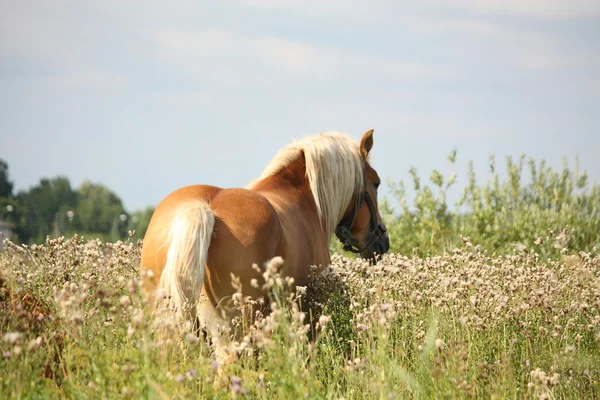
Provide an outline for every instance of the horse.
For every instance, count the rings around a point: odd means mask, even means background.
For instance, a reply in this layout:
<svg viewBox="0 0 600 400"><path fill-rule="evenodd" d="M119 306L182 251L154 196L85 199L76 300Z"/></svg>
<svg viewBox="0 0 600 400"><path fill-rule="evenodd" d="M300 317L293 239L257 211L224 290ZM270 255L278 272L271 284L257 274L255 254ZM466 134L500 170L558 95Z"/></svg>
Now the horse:
<svg viewBox="0 0 600 400"><path fill-rule="evenodd" d="M370 155L374 142L372 129L364 133L359 142L340 132L322 133L294 141L280 150L264 169L260 177L243 188L225 188L201 184L182 187L168 194L156 207L142 243L140 271L144 293L150 302L168 298L179 320L194 323L212 338L213 345L218 346L224 328L231 327L231 322L238 312L222 305L235 294L230 277L237 276L244 286L245 294L254 298L265 297L262 288L247 284L263 275L253 266L262 265L276 257L284 259L281 275L293 278L294 286L306 286L312 268L318 274L331 263L329 243L334 234L342 242L344 250L353 252L372 261L388 252L390 245L389 238L378 208L377 194L381 179L370 163Z"/></svg>

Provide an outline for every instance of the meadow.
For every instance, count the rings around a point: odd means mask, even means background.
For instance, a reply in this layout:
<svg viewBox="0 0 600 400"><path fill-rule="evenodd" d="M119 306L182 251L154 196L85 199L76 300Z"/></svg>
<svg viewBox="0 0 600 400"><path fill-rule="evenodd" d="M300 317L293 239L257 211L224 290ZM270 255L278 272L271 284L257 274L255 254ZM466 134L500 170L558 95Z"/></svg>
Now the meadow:
<svg viewBox="0 0 600 400"><path fill-rule="evenodd" d="M7 241L0 258L0 398L188 398L329 399L480 398L509 399L600 398L600 188L576 168L556 172L543 163L507 160L507 178L501 178L491 157L489 183L479 184L471 168L462 199L451 209L445 198L457 178L434 171L426 184L411 169L413 202L409 206L404 182L393 185L401 210L381 204L392 242L392 251L375 265L337 253L339 245L332 241L333 263L321 276L312 276L309 286L292 291L288 280L279 273L283 260L273 259L264 266L264 284L272 301L271 312L244 329L243 339L229 348L233 362L220 365L205 342L192 334L192 326L179 326L167 340L156 340L141 290L138 270L141 240L133 239L113 243L76 236L47 239L43 245L17 245ZM253 309L258 299L243 297L243 285L236 300L241 309ZM455 152L448 157L450 164L456 161Z"/></svg>

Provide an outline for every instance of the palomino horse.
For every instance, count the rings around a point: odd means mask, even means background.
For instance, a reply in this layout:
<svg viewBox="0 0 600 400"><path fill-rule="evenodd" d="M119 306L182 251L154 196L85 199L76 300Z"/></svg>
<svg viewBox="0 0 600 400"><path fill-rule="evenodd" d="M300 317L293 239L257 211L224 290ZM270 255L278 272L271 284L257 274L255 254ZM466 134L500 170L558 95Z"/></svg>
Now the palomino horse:
<svg viewBox="0 0 600 400"><path fill-rule="evenodd" d="M284 147L266 167L261 176L245 189L197 185L183 187L169 194L156 208L144 239L141 257L141 272L146 296L160 295L170 299L178 316L199 323L217 345L220 329L230 323L235 313L220 306L236 292L231 283L231 274L237 276L244 285L244 295L255 298L266 297L264 293L248 284L252 279L261 280L261 274L252 268L253 264L261 265L279 255L284 261L281 275L293 277L295 285L306 286L311 266L317 266L317 273L331 264L328 242L334 234L342 241L345 250L356 252L367 259L384 254L389 250L389 239L378 210L376 193L381 180L368 161L373 144L373 129L362 135L360 143L344 135L335 132L308 137ZM198 302L202 295L208 301Z"/></svg>

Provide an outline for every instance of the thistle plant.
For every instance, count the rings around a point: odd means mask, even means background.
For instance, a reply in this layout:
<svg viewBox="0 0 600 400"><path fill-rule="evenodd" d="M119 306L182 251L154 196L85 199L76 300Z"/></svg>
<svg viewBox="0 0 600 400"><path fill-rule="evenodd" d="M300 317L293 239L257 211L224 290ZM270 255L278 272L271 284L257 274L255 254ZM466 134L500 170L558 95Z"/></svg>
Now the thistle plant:
<svg viewBox="0 0 600 400"><path fill-rule="evenodd" d="M318 275L312 272L306 287L298 287L281 273L284 260L276 257L263 265L253 265L262 278L246 283L232 276L235 293L229 305L239 311L223 361L210 341L190 323L169 324L169 336L158 337L155 320L143 293L138 270L142 241L132 239L109 243L79 237L48 239L44 245L17 245L5 239L0 266L0 397L171 398L314 398L318 399L411 398L539 398L600 398L600 318L599 189L580 171L556 173L542 164L529 163L530 181L521 178L526 160L508 161L508 179L502 182L491 157L492 181L479 185L472 170L463 197L453 209L447 206L446 194L459 178L433 173L429 189L413 170L413 184L419 195L410 208L399 184L397 188L405 214L384 213L395 249L374 265L362 259L334 254L331 265ZM249 286L260 287L267 294L262 298L251 298L244 293Z"/></svg>

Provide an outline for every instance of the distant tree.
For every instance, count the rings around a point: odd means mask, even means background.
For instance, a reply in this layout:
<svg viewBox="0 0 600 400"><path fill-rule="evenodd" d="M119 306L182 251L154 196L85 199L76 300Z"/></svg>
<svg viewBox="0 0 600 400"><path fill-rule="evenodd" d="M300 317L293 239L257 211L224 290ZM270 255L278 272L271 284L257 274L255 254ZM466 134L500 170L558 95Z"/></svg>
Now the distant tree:
<svg viewBox="0 0 600 400"><path fill-rule="evenodd" d="M8 172L9 168L8 164L4 160L0 159L0 197L11 198L13 193L12 194L13 188L13 183L9 179Z"/></svg>
<svg viewBox="0 0 600 400"><path fill-rule="evenodd" d="M17 194L16 198L22 210L18 228L19 237L25 242L31 241L40 242L44 241L46 236L54 233L58 230L62 232L64 225L64 218L67 212L75 207L77 202L77 195L72 189L68 178L59 176L51 179L47 178L42 178L39 184L26 191L22 191Z"/></svg>
<svg viewBox="0 0 600 400"><path fill-rule="evenodd" d="M75 211L77 226L81 232L106 233L116 233L118 237L123 237L127 231L127 224L128 216L119 197L105 186L101 184L96 184L86 181L77 189L77 205Z"/></svg>
<svg viewBox="0 0 600 400"><path fill-rule="evenodd" d="M53 236L63 235L67 236L76 232L89 239L96 237L107 240L125 239L128 230L135 230L137 238L143 238L155 208L151 207L137 211L130 216L125 210L120 197L103 185L86 181L75 191L66 177L59 176L54 178L41 178L39 184L19 192L15 197L0 196L0 219L6 219L14 225L15 237L22 243L43 243L48 235ZM12 183L8 181L7 164L0 159L0 187L5 189L4 194L12 194Z"/></svg>
<svg viewBox="0 0 600 400"><path fill-rule="evenodd" d="M129 226L129 230L135 230L135 237L140 238L140 239L144 237L153 214L156 207L147 207L141 210L137 210L131 214Z"/></svg>
<svg viewBox="0 0 600 400"><path fill-rule="evenodd" d="M0 221L5 221L11 224L13 231L10 238L12 242L18 243L22 243L21 237L19 233L19 223L22 218L23 208L15 198L0 197ZM0 241L4 239L0 236Z"/></svg>

